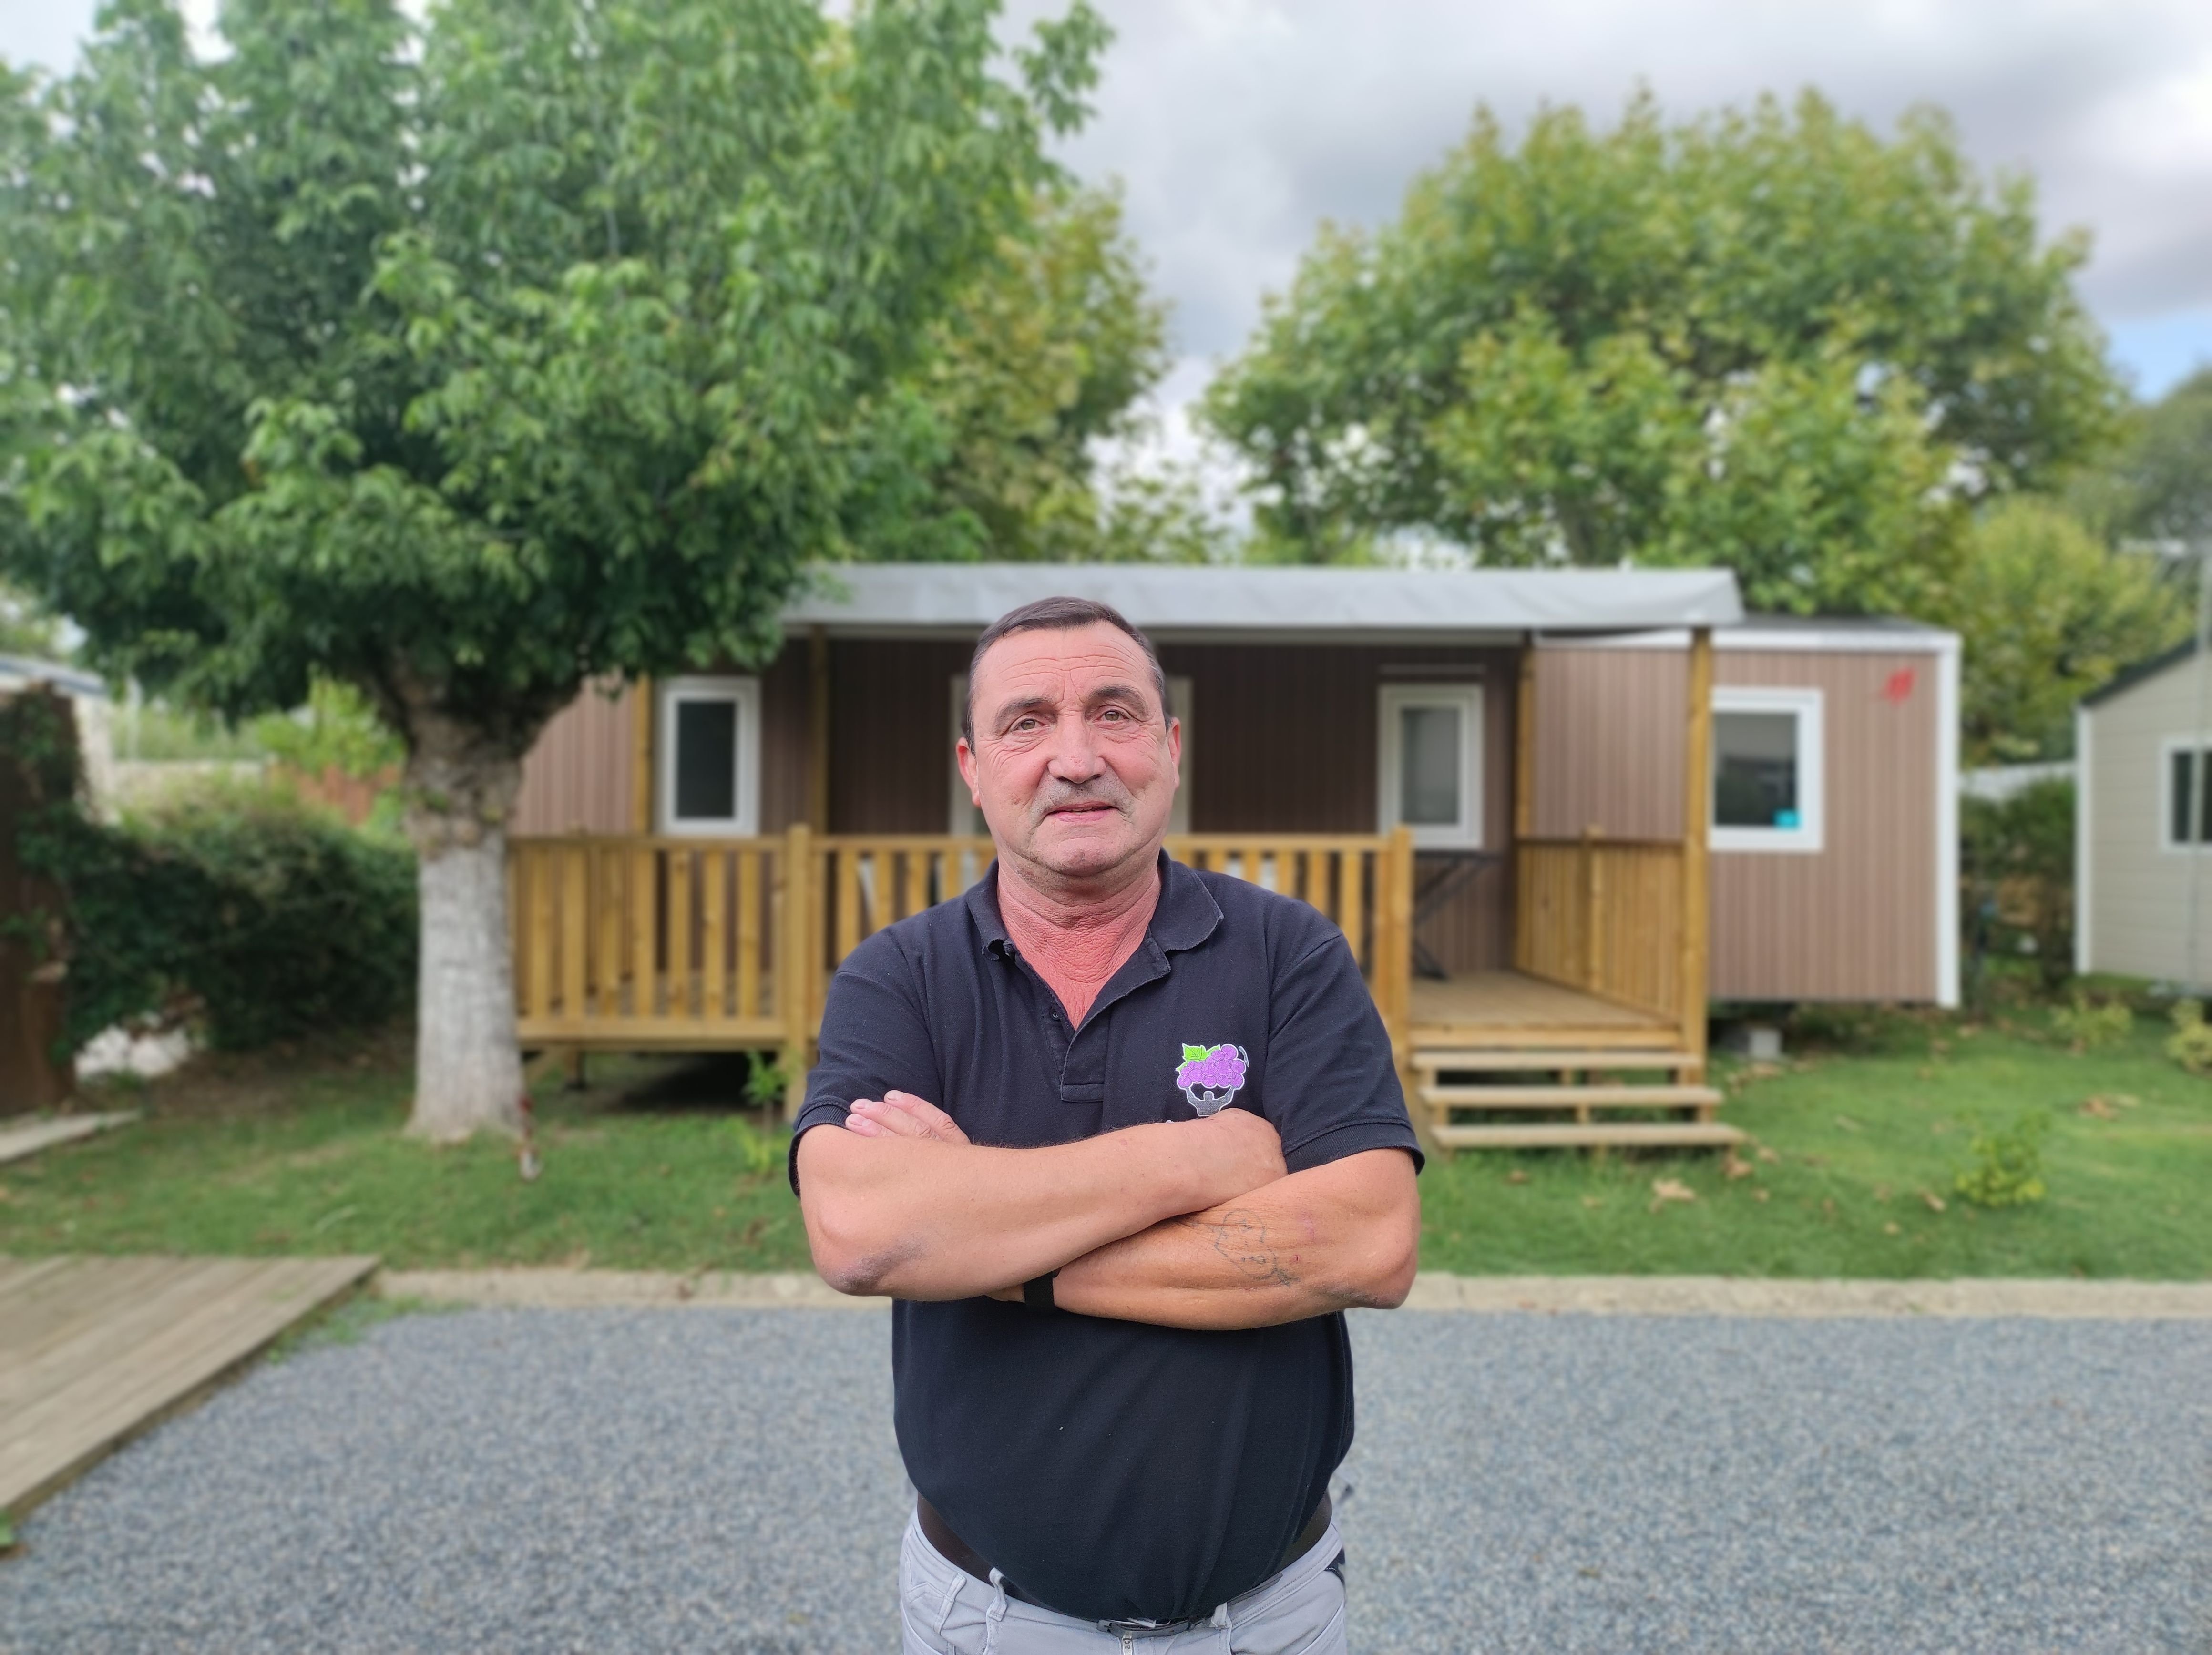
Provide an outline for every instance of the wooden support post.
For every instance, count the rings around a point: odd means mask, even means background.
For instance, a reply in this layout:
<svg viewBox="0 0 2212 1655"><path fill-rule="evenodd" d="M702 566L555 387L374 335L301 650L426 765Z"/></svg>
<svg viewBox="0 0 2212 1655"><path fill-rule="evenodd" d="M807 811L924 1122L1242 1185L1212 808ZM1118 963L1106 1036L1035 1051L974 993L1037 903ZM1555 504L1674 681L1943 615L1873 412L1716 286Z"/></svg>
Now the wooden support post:
<svg viewBox="0 0 2212 1655"><path fill-rule="evenodd" d="M1520 657L1516 700L1516 726L1514 798L1513 804L1514 835L1516 841L1531 837L1534 832L1536 657L1534 634L1526 636Z"/></svg>
<svg viewBox="0 0 2212 1655"><path fill-rule="evenodd" d="M646 835L652 834L654 816L653 802L654 756L653 750L653 682L649 677L635 680L630 688L632 722L630 828L635 834Z"/></svg>
<svg viewBox="0 0 2212 1655"><path fill-rule="evenodd" d="M831 746L830 650L825 627L817 625L811 629L809 643L810 679L809 708L810 727L810 757L808 824L817 834L830 832L830 773Z"/></svg>
<svg viewBox="0 0 2212 1655"><path fill-rule="evenodd" d="M1695 1067L1683 1071L1684 1083L1702 1083L1705 1069L1711 911L1710 881L1713 656L1711 628L1694 629L1689 654L1685 752L1681 885L1682 907L1679 967L1680 1036L1684 1050L1696 1058Z"/></svg>
<svg viewBox="0 0 2212 1655"><path fill-rule="evenodd" d="M585 1089L588 1084L586 1049L580 1046L566 1047L562 1054L565 1088L573 1091Z"/></svg>
<svg viewBox="0 0 2212 1655"><path fill-rule="evenodd" d="M1507 882L1508 896L1512 906L1510 925L1515 969L1527 971L1534 957L1534 904L1524 884L1522 846L1534 834L1536 664L1535 637L1534 632L1525 634L1520 656L1516 694L1512 862Z"/></svg>
<svg viewBox="0 0 2212 1655"><path fill-rule="evenodd" d="M777 1015L783 1027L780 1063L787 1078L783 1114L787 1122L795 1119L801 1104L811 1053L813 938L817 936L812 873L815 859L813 836L806 823L793 823L786 834L775 879L777 961L775 998Z"/></svg>
<svg viewBox="0 0 2212 1655"><path fill-rule="evenodd" d="M1603 993L1607 975L1603 962L1605 949L1604 906L1606 899L1602 864L1596 848L1603 830L1597 824L1587 824L1580 844L1583 917L1581 985L1593 993Z"/></svg>
<svg viewBox="0 0 2212 1655"><path fill-rule="evenodd" d="M1410 1032L1414 856L1411 828L1402 823L1394 829L1377 858L1375 922L1374 995L1389 1036L1402 1087L1409 1099L1418 1095L1418 1078L1413 1070ZM1414 1111L1418 1130L1426 1112Z"/></svg>

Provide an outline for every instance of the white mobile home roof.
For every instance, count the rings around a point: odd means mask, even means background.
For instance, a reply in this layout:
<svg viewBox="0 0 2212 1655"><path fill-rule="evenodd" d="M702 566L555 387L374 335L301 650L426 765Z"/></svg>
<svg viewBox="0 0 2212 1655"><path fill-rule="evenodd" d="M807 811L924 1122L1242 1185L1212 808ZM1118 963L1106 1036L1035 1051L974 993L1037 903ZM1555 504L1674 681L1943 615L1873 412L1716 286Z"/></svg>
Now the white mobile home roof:
<svg viewBox="0 0 2212 1655"><path fill-rule="evenodd" d="M1007 611L1044 597L1069 594L1108 603L1146 631L1164 634L1417 634L1434 638L1538 632L1600 631L1733 625L1743 613L1733 574L1717 570L1484 570L1463 572L1358 568L1017 564L933 565L842 565L819 570L814 589L786 610L787 626L823 625L836 629L977 631Z"/></svg>

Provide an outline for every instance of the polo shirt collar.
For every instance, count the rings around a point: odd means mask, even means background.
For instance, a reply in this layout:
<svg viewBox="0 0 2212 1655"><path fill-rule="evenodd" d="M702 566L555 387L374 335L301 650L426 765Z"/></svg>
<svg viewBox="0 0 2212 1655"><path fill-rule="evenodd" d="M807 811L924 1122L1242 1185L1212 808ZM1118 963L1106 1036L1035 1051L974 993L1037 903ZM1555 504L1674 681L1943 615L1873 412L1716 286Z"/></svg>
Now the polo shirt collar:
<svg viewBox="0 0 2212 1655"><path fill-rule="evenodd" d="M1164 954L1193 949L1205 942L1222 922L1222 911L1195 871L1171 858L1163 847L1159 854L1162 878L1160 894L1146 932L1146 941ZM1010 955L1013 949L1001 915L996 892L1000 865L995 859L981 878L966 892L964 900L987 954Z"/></svg>

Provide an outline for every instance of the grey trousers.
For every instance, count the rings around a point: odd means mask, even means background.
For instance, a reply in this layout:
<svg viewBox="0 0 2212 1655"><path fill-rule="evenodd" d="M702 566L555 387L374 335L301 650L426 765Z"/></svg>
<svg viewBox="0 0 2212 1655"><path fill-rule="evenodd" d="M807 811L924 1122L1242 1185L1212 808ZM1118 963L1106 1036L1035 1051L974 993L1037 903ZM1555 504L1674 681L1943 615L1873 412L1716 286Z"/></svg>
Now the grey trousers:
<svg viewBox="0 0 2212 1655"><path fill-rule="evenodd" d="M1215 1610L1211 1623L1168 1634L1076 1619L1011 1598L998 1584L980 1582L936 1552L911 1519L902 1543L900 1587L903 1655L1345 1655L1347 1647L1345 1589L1341 1576L1329 1567L1342 1549L1342 1539L1333 1522L1318 1543L1280 1573Z"/></svg>

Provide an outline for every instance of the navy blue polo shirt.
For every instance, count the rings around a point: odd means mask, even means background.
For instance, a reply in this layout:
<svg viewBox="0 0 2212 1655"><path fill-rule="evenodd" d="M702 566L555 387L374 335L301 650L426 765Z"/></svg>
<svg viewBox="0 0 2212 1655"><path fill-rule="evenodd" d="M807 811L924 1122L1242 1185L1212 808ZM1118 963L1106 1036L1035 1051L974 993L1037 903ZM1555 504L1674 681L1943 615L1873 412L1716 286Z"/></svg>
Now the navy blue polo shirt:
<svg viewBox="0 0 2212 1655"><path fill-rule="evenodd" d="M1352 1361L1341 1313L1251 1331L1201 1332L976 1300L894 1306L896 1434L910 1478L954 1530L1032 1601L1079 1617L1174 1619L1204 1613L1267 1579L1321 1498L1353 1438ZM811 1127L844 1120L851 1100L905 1089L944 1107L975 1143L1020 1148L1058 1144L1143 1123L1192 1119L1222 1106L1252 1108L1275 1126L1292 1172L1381 1147L1419 1153L1383 1028L1343 935L1313 906L1223 875L1194 871L1163 856L1163 890L1143 943L1106 984L1079 1028L1072 1028L1057 997L1012 947L998 912L995 865L965 896L886 928L854 950L829 987L816 1067L793 1143Z"/></svg>

